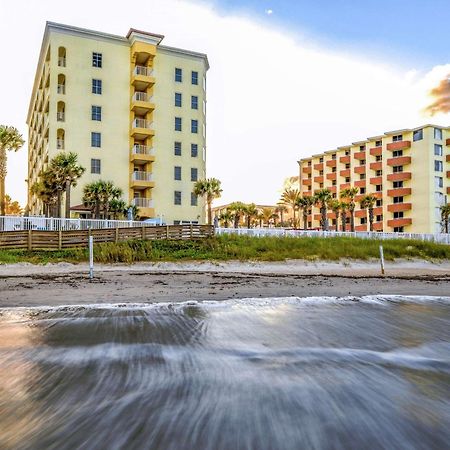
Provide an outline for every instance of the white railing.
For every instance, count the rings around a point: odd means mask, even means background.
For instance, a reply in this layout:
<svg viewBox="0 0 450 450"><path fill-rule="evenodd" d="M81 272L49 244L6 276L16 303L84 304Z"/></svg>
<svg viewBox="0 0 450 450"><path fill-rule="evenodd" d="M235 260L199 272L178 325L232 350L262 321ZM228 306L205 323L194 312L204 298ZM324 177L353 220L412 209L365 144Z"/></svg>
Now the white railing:
<svg viewBox="0 0 450 450"><path fill-rule="evenodd" d="M65 120L65 113L63 112L57 112L57 121L59 121L64 122Z"/></svg>
<svg viewBox="0 0 450 450"><path fill-rule="evenodd" d="M57 139L57 149L60 150L64 150L65 146L65 142L64 139Z"/></svg>
<svg viewBox="0 0 450 450"><path fill-rule="evenodd" d="M79 219L50 218L37 216L28 217L12 216L0 216L0 231L16 231L31 230L54 231L59 231L97 229L133 227L152 226L152 224L148 224L140 221L115 220Z"/></svg>
<svg viewBox="0 0 450 450"><path fill-rule="evenodd" d="M132 180L135 181L153 181L153 174L148 172L140 171L134 171L132 175Z"/></svg>
<svg viewBox="0 0 450 450"><path fill-rule="evenodd" d="M58 66L61 67L66 67L66 58L64 57L59 57L58 60Z"/></svg>
<svg viewBox="0 0 450 450"><path fill-rule="evenodd" d="M65 85L63 84L58 84L57 89L57 93L60 94L65 94Z"/></svg>
<svg viewBox="0 0 450 450"><path fill-rule="evenodd" d="M133 128L142 128L151 129L152 127L153 122L149 121L145 120L147 119L142 119L139 118L135 119L134 119L132 123Z"/></svg>
<svg viewBox="0 0 450 450"><path fill-rule="evenodd" d="M137 154L154 155L155 153L154 148L145 145L139 144L135 144L132 148L132 154Z"/></svg>
<svg viewBox="0 0 450 450"><path fill-rule="evenodd" d="M148 68L148 67L136 65L134 69L134 75L153 76L153 69Z"/></svg>
<svg viewBox="0 0 450 450"><path fill-rule="evenodd" d="M132 205L143 208L153 208L154 206L153 200L152 199L142 198L133 198L132 201Z"/></svg>
<svg viewBox="0 0 450 450"><path fill-rule="evenodd" d="M260 237L310 237L351 237L363 239L374 239L378 240L395 239L408 239L448 244L450 245L450 234L440 233L405 233L383 232L344 232L328 231L298 230L279 228L216 228L216 234L233 234Z"/></svg>
<svg viewBox="0 0 450 450"><path fill-rule="evenodd" d="M133 101L152 102L153 102L153 96L149 96L146 92L135 92L132 98L133 100Z"/></svg>

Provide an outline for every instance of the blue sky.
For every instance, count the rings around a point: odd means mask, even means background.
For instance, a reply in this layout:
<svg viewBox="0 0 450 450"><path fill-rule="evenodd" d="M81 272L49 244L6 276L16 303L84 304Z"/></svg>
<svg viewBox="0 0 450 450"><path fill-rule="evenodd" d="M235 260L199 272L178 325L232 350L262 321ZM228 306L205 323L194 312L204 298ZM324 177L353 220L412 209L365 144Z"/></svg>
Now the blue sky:
<svg viewBox="0 0 450 450"><path fill-rule="evenodd" d="M448 44L450 40L450 0L208 0L213 3L224 13L239 13L271 21L280 26L288 27L292 31L296 31L304 38L331 47L373 55L378 57L387 55L402 64L412 64L419 69L448 62L449 58ZM272 14L267 15L266 10L273 10Z"/></svg>

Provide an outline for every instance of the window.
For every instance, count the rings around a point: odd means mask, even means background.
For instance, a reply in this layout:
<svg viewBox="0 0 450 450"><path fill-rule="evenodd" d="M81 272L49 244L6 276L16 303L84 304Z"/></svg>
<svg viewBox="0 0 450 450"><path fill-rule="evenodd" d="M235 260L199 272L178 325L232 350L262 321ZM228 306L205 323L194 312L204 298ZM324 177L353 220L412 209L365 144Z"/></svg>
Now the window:
<svg viewBox="0 0 450 450"><path fill-rule="evenodd" d="M191 168L191 181L197 181L198 179L198 169L196 168Z"/></svg>
<svg viewBox="0 0 450 450"><path fill-rule="evenodd" d="M91 132L91 147L101 147L101 133L97 132Z"/></svg>
<svg viewBox="0 0 450 450"><path fill-rule="evenodd" d="M376 215L376 222L382 222L383 218L383 215Z"/></svg>
<svg viewBox="0 0 450 450"><path fill-rule="evenodd" d="M337 184L336 180L332 180L332 186L336 186Z"/></svg>
<svg viewBox="0 0 450 450"><path fill-rule="evenodd" d="M442 145L438 144L434 144L434 155L437 156L442 156L443 154L443 149Z"/></svg>
<svg viewBox="0 0 450 450"><path fill-rule="evenodd" d="M191 76L191 81L193 85L198 85L198 72L196 71L192 71Z"/></svg>
<svg viewBox="0 0 450 450"><path fill-rule="evenodd" d="M438 128L434 128L434 139L438 140L442 140L442 129Z"/></svg>
<svg viewBox="0 0 450 450"><path fill-rule="evenodd" d="M423 139L423 129L419 129L421 130L415 130L413 133L413 141L418 141Z"/></svg>
<svg viewBox="0 0 450 450"><path fill-rule="evenodd" d="M381 207L383 203L382 200L383 199L377 199L376 201L376 205L377 207Z"/></svg>
<svg viewBox="0 0 450 450"><path fill-rule="evenodd" d="M397 211L393 213L393 218L396 219L403 218L404 216L404 212L402 211Z"/></svg>
<svg viewBox="0 0 450 450"><path fill-rule="evenodd" d="M92 79L92 93L95 94L102 94L102 80L96 79Z"/></svg>
<svg viewBox="0 0 450 450"><path fill-rule="evenodd" d="M435 177L435 187L438 188L442 188L443 186L443 177Z"/></svg>
<svg viewBox="0 0 450 450"><path fill-rule="evenodd" d="M378 162L382 161L382 155L377 155L376 158L376 162Z"/></svg>
<svg viewBox="0 0 450 450"><path fill-rule="evenodd" d="M360 220L360 224L363 225L367 223L367 219L366 217L362 217Z"/></svg>
<svg viewBox="0 0 450 450"><path fill-rule="evenodd" d="M91 159L91 173L94 174L100 174L101 172L101 160L99 159Z"/></svg>
<svg viewBox="0 0 450 450"><path fill-rule="evenodd" d="M174 191L174 204L177 205L181 205L181 191Z"/></svg>
<svg viewBox="0 0 450 450"><path fill-rule="evenodd" d="M332 173L336 173L337 172L337 168L336 167L332 167Z"/></svg>
<svg viewBox="0 0 450 450"><path fill-rule="evenodd" d="M350 163L346 163L345 165L345 169L350 169Z"/></svg>
<svg viewBox="0 0 450 450"><path fill-rule="evenodd" d="M198 96L191 96L191 109L196 109L194 110L198 109Z"/></svg>
<svg viewBox="0 0 450 450"><path fill-rule="evenodd" d="M398 197L393 197L393 203L395 204L399 203L403 203L403 199L404 200L403 196L396 196Z"/></svg>
<svg viewBox="0 0 450 450"><path fill-rule="evenodd" d="M402 141L403 139L403 135L396 135L392 137L393 142L395 142Z"/></svg>
<svg viewBox="0 0 450 450"><path fill-rule="evenodd" d="M102 68L102 55L101 53L93 52L92 55L92 65L93 67Z"/></svg>
<svg viewBox="0 0 450 450"><path fill-rule="evenodd" d="M366 178L366 177L365 173L361 174L360 175L360 180L365 180Z"/></svg>
<svg viewBox="0 0 450 450"><path fill-rule="evenodd" d="M381 147L382 146L382 142L381 140L377 140L375 143L376 148L377 147Z"/></svg>
<svg viewBox="0 0 450 450"><path fill-rule="evenodd" d="M381 170L376 170L376 175L377 177L382 176L382 170L380 169Z"/></svg>
<svg viewBox="0 0 450 450"><path fill-rule="evenodd" d="M192 119L191 122L191 133L198 133L198 120L196 120Z"/></svg>
<svg viewBox="0 0 450 450"><path fill-rule="evenodd" d="M191 193L191 206L197 206L198 204L198 199L197 195L195 195L192 191Z"/></svg>
<svg viewBox="0 0 450 450"><path fill-rule="evenodd" d="M397 151L393 151L393 157L399 157L403 156L403 151L401 150L395 150Z"/></svg>
<svg viewBox="0 0 450 450"><path fill-rule="evenodd" d="M323 176L324 172L325 171L321 170L319 172L319 176Z"/></svg>
<svg viewBox="0 0 450 450"><path fill-rule="evenodd" d="M324 186L324 184L323 183L319 183L319 187L321 190Z"/></svg>
<svg viewBox="0 0 450 450"><path fill-rule="evenodd" d="M361 145L359 148L360 151L365 151L365 145Z"/></svg>
<svg viewBox="0 0 450 450"><path fill-rule="evenodd" d="M175 106L177 107L181 107L182 105L182 94L180 93L175 93Z"/></svg>
<svg viewBox="0 0 450 450"><path fill-rule="evenodd" d="M324 159L325 158L321 157L319 159L319 163L323 163Z"/></svg>
<svg viewBox="0 0 450 450"><path fill-rule="evenodd" d="M393 173L396 173L403 172L403 166L393 166Z"/></svg>
<svg viewBox="0 0 450 450"><path fill-rule="evenodd" d="M345 151L345 156L349 156L350 155L350 151L348 150Z"/></svg>
<svg viewBox="0 0 450 450"><path fill-rule="evenodd" d="M336 160L336 154L334 154L336 153L332 154L331 158L332 160Z"/></svg>
<svg viewBox="0 0 450 450"><path fill-rule="evenodd" d="M434 161L435 171L438 172L443 172L443 162L441 161L436 160Z"/></svg>
<svg viewBox="0 0 450 450"><path fill-rule="evenodd" d="M180 68L175 68L175 81L178 82L182 82L182 69Z"/></svg>
<svg viewBox="0 0 450 450"><path fill-rule="evenodd" d="M399 188L403 188L403 181L394 181L393 184L393 188L395 189Z"/></svg>
<svg viewBox="0 0 450 450"><path fill-rule="evenodd" d="M181 180L181 166L175 166L174 169L174 179L177 180Z"/></svg>
<svg viewBox="0 0 450 450"><path fill-rule="evenodd" d="M376 192L382 192L383 187L381 186L383 185L376 185Z"/></svg>
<svg viewBox="0 0 450 450"><path fill-rule="evenodd" d="M174 142L174 154L177 156L181 156L182 146L181 142Z"/></svg>
<svg viewBox="0 0 450 450"><path fill-rule="evenodd" d="M345 182L348 183L350 182L350 177L345 177Z"/></svg>
<svg viewBox="0 0 450 450"><path fill-rule="evenodd" d="M178 117L175 117L175 131L182 131L182 118Z"/></svg>
<svg viewBox="0 0 450 450"><path fill-rule="evenodd" d="M364 194L366 193L366 189L365 187L361 187L359 191L360 194Z"/></svg>
<svg viewBox="0 0 450 450"><path fill-rule="evenodd" d="M394 227L394 232L403 233L404 231L404 227L402 226L400 227Z"/></svg>
<svg viewBox="0 0 450 450"><path fill-rule="evenodd" d="M361 159L359 162L360 167L361 166L364 166L366 164L366 160L365 159Z"/></svg>
<svg viewBox="0 0 450 450"><path fill-rule="evenodd" d="M101 121L102 119L102 110L101 106L96 106L92 105L91 108L91 119L95 121Z"/></svg>

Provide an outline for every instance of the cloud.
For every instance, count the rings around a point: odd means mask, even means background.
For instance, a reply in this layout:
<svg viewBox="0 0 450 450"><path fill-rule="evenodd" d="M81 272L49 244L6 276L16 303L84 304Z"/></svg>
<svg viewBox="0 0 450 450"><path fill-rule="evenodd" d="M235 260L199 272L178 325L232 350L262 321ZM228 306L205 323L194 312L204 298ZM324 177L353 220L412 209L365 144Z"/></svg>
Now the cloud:
<svg viewBox="0 0 450 450"><path fill-rule="evenodd" d="M427 106L425 110L429 115L434 116L440 113L450 113L450 72L445 78L440 81L438 85L433 88L429 93L430 96L435 99L434 102Z"/></svg>
<svg viewBox="0 0 450 450"><path fill-rule="evenodd" d="M271 9L266 9L265 12L267 15L271 15L273 14L273 10Z"/></svg>

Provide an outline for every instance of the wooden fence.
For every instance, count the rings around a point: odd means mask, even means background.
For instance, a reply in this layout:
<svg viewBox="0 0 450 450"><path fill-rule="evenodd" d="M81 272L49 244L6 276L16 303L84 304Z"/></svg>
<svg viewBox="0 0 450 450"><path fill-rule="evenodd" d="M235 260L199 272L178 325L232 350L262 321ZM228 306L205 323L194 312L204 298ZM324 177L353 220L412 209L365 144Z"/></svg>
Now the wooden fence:
<svg viewBox="0 0 450 450"><path fill-rule="evenodd" d="M0 232L0 249L53 250L59 250L68 248L83 247L88 247L89 236L93 236L94 243L109 242L120 242L135 239L158 240L186 240L207 238L214 235L214 227L209 225L174 225L172 226L147 226L131 228L98 229L86 230L64 231L41 231L33 230Z"/></svg>

